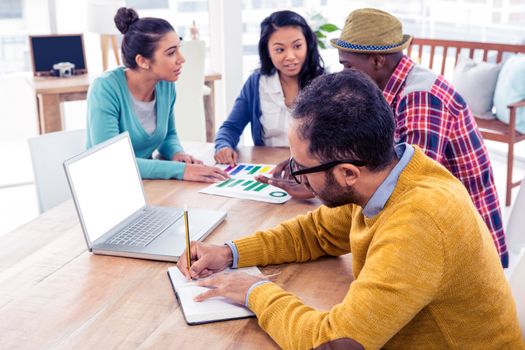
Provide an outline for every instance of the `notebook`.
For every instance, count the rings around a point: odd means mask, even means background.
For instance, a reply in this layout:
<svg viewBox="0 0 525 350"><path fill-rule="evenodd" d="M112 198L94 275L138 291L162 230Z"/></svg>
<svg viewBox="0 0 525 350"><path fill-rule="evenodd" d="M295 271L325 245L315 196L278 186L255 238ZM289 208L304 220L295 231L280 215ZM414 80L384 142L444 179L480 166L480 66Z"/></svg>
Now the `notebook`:
<svg viewBox="0 0 525 350"><path fill-rule="evenodd" d="M230 175L230 178L222 182L211 184L198 192L202 193L237 198L248 199L270 203L281 204L291 199L291 196L285 191L280 188L271 185L258 182L253 179L256 175L271 176L270 171L276 166L267 164L256 164L240 163L233 167L222 164L215 165L221 168Z"/></svg>
<svg viewBox="0 0 525 350"><path fill-rule="evenodd" d="M88 250L96 254L110 255L176 262L186 247L183 211L179 208L147 206L143 186L128 133L125 132L64 162L66 175L84 235ZM192 240L202 240L223 221L226 215L224 211L197 209L188 209L190 236Z"/></svg>
<svg viewBox="0 0 525 350"><path fill-rule="evenodd" d="M248 308L231 302L227 299L222 297L211 298L201 302L197 302L192 299L196 296L207 290L208 288L197 286L194 281L188 281L183 275L177 267L169 267L168 273L171 283L180 305L187 323L191 325L230 320L245 318L256 316ZM260 274L259 268L255 267L235 269L235 271L243 272L254 275ZM231 270L225 270L219 273L224 273Z"/></svg>

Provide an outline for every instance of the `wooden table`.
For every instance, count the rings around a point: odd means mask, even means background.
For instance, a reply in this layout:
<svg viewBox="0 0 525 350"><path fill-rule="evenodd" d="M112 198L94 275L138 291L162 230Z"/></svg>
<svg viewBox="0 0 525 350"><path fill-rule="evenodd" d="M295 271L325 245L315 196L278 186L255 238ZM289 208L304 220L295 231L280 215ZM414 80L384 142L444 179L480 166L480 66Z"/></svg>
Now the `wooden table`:
<svg viewBox="0 0 525 350"><path fill-rule="evenodd" d="M33 88L35 92L37 107L37 127L40 134L63 130L62 123L62 112L60 102L84 100L86 99L89 86L94 77L87 75L81 75L68 78L46 77L32 77L27 80ZM222 79L221 74L213 71L207 70L205 73L205 85L209 87L211 91L209 95L205 95L203 99L206 122L206 136L208 142L213 142L215 135L215 116L214 112L215 106L214 101L215 81Z"/></svg>
<svg viewBox="0 0 525 350"><path fill-rule="evenodd" d="M166 274L167 269L172 263L95 255L88 253L72 201L67 201L25 225L0 237L0 347L4 349L40 349L44 348L75 349L145 348L154 349L269 349L278 347L269 336L259 327L255 318L192 326L186 324ZM150 204L181 207L185 202L191 207L227 210L227 219L207 238L207 242L220 244L260 229L265 229L316 207L318 203L293 200L280 205L201 194L196 192L206 184L166 180L145 181L145 191ZM262 270L267 273L281 271L275 282L301 297L303 301L319 309L328 309L342 300L351 280L351 256L338 258L325 258L310 263L269 266ZM287 157L288 149L256 148L241 149L241 160L265 163L277 161ZM213 145L196 144L184 144L188 152L205 159L212 157Z"/></svg>
<svg viewBox="0 0 525 350"><path fill-rule="evenodd" d="M221 80L222 77L220 73L209 71L205 71L205 85L210 88L210 94L204 96L205 125L206 131L206 142L214 142L216 129L215 122L215 80Z"/></svg>
<svg viewBox="0 0 525 350"><path fill-rule="evenodd" d="M40 134L63 130L62 123L62 117L61 102L72 101L85 100L87 96L87 92L92 79L87 74L68 78L46 77L31 77L28 81L33 88L35 93L37 108L37 127Z"/></svg>

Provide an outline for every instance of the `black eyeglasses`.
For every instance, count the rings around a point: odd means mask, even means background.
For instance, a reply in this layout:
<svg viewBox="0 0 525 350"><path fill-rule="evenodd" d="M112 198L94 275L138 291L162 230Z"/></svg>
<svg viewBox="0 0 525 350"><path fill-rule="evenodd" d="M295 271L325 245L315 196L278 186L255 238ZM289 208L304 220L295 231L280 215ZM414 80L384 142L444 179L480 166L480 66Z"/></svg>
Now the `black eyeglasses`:
<svg viewBox="0 0 525 350"><path fill-rule="evenodd" d="M289 164L290 174L298 184L302 183L302 179L301 175L319 172L326 171L332 168L337 165L342 164L352 164L356 166L365 166L367 162L358 160L337 160L326 163L316 166L308 168L303 169L299 169L293 158L289 158Z"/></svg>

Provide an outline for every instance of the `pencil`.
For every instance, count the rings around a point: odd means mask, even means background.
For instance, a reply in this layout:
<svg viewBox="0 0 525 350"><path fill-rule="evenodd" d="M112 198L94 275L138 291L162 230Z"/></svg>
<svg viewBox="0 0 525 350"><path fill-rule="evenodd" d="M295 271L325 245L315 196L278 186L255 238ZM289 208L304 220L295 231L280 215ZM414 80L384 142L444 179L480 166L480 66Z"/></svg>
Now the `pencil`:
<svg viewBox="0 0 525 350"><path fill-rule="evenodd" d="M185 205L184 208L184 223L185 227L186 245L186 254L188 270L190 269L191 265L191 259L190 242L189 223L188 216L188 212L187 205Z"/></svg>

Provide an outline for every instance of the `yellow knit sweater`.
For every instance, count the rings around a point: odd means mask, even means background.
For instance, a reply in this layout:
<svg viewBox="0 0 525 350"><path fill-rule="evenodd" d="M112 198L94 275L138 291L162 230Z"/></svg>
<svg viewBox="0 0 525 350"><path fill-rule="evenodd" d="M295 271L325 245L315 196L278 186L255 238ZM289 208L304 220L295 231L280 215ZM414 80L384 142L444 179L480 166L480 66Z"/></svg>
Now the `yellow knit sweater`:
<svg viewBox="0 0 525 350"><path fill-rule="evenodd" d="M305 305L295 296L273 283L263 284L253 289L249 297L249 307L256 313L260 326L284 349L307 349L330 344L335 340L341 345L349 338L357 341L367 349L525 349L519 328L513 299L490 234L462 184L440 165L426 157L417 147L413 157L401 174L395 189L382 211L372 219L364 217L361 206L349 205L331 209L323 206L314 211L286 222L275 228L235 241L239 254L239 266L263 265L313 260L324 255L337 256L351 252L353 256L353 280L344 299L329 311L318 311Z"/></svg>

